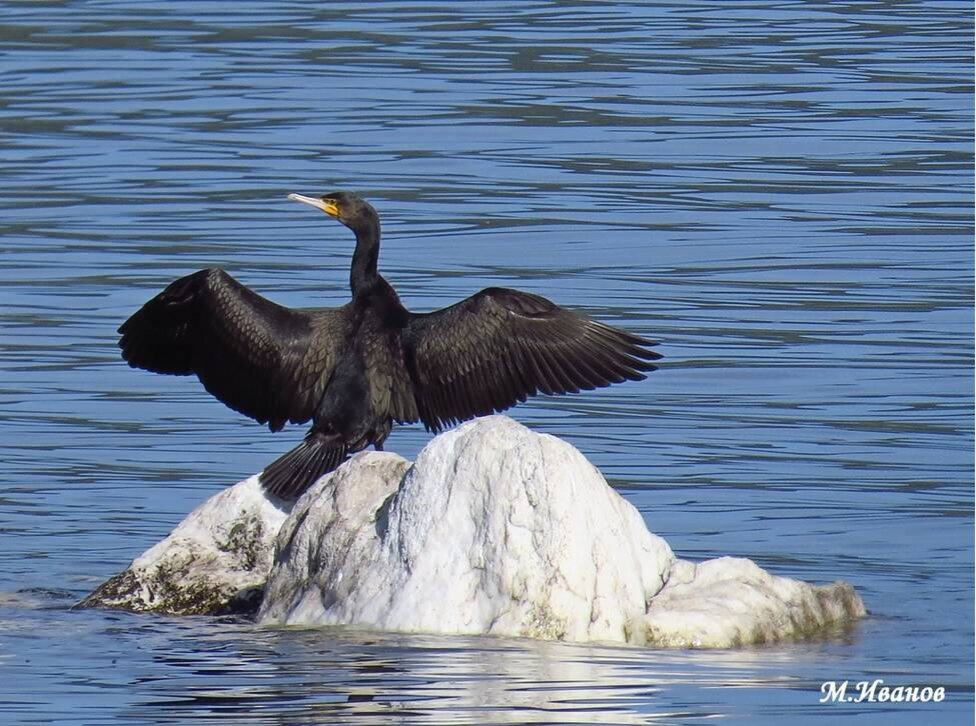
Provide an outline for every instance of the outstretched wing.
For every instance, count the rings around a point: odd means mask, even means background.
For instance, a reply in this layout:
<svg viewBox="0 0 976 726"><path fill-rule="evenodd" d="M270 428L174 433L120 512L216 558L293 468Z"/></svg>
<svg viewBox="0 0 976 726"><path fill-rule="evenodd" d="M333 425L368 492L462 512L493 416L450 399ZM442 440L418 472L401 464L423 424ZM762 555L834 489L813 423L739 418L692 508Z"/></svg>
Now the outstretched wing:
<svg viewBox="0 0 976 726"><path fill-rule="evenodd" d="M648 348L656 343L598 322L582 314L566 310L537 295L509 289L488 288L454 305L432 313L412 315L404 334L408 368L413 379L420 418L433 432L471 417L502 411L536 393L559 394L606 386L626 380L640 380L660 355Z"/></svg>
<svg viewBox="0 0 976 726"><path fill-rule="evenodd" d="M208 392L232 408L278 431L286 421L301 423L311 418L335 360L344 320L340 310L299 311L280 306L256 294L220 269L207 269L176 280L148 302L119 328L122 357L132 366L160 373L179 375L196 374Z"/></svg>

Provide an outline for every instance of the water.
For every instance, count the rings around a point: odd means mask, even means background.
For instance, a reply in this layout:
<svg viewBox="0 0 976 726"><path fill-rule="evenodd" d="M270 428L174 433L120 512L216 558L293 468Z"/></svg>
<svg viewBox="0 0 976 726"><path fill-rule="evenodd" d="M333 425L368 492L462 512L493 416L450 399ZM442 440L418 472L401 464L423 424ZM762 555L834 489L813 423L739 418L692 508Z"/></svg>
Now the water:
<svg viewBox="0 0 976 726"><path fill-rule="evenodd" d="M652 2L308 3L0 2L0 89L3 328L0 449L6 466L0 505L0 708L5 723L89 724L264 723L693 723L716 717L743 723L973 722L972 6L962 2ZM872 615L852 630L816 642L720 652L662 651L517 641L403 636L340 630L266 630L238 621L71 611L68 606L168 532L197 502L265 465L299 438L300 429L274 436L212 400L195 381L133 372L117 359L115 327L169 279L214 264L285 305L330 305L345 300L351 239L345 229L284 198L288 192L319 193L335 188L360 190L385 220L381 267L411 309L430 310L499 282L534 291L660 341L665 365L646 382L570 398L534 401L513 411L516 419L576 443L684 558L745 555L782 576L854 582ZM819 704L821 681L869 678L948 689L942 704ZM414 426L395 431L387 446L411 458L428 438Z"/></svg>

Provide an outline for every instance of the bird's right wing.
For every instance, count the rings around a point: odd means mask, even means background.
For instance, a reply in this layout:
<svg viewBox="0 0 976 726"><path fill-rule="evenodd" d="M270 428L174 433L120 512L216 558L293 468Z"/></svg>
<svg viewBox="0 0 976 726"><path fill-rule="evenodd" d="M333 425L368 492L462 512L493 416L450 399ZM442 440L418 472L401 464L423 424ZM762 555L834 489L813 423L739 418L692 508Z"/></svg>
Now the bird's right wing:
<svg viewBox="0 0 976 726"><path fill-rule="evenodd" d="M435 431L472 417L502 411L536 393L555 394L574 392L642 378L644 372L656 369L650 362L661 356L649 348L654 342L604 324L576 312L560 308L545 298L521 291L499 288L488 288L454 305L428 314L413 314L404 332L407 363L414 386L419 416L430 430Z"/></svg>
<svg viewBox="0 0 976 726"><path fill-rule="evenodd" d="M174 281L120 326L122 357L132 366L160 373L180 375L196 374L207 390L226 405L278 431L286 421L301 423L311 418L337 356L336 346L341 339L342 317L340 309L309 312L288 309L258 295L219 269L202 270Z"/></svg>

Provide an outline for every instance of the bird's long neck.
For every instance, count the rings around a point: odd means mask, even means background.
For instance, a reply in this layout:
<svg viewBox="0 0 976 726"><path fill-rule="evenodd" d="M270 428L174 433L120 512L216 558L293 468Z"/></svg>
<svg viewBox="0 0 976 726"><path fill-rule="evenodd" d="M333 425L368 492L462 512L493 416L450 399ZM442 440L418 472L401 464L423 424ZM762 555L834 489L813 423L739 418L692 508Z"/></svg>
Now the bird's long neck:
<svg viewBox="0 0 976 726"><path fill-rule="evenodd" d="M377 282L381 279L377 271L377 266L380 241L380 232L378 222L355 229L355 233L357 242L352 262L350 274L350 285L354 298L358 295L367 293L376 286Z"/></svg>
<svg viewBox="0 0 976 726"><path fill-rule="evenodd" d="M351 266L350 281L353 305L362 311L369 310L382 319L384 325L392 330L405 325L409 319L409 313L401 304L395 290L377 271L377 265L379 249L379 223L375 223L355 229L357 243Z"/></svg>

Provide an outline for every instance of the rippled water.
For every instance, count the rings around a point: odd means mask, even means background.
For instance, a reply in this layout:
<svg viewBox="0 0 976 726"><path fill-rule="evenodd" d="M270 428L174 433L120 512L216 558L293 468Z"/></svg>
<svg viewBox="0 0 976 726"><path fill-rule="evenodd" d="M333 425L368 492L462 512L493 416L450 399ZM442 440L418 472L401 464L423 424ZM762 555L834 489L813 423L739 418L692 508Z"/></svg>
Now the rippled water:
<svg viewBox="0 0 976 726"><path fill-rule="evenodd" d="M450 723L643 723L729 719L770 725L792 720L971 723L973 687L972 6L966 2L625 2L333 3L0 2L0 227L3 231L0 451L6 465L0 504L0 712L9 723ZM117 357L114 330L123 319L170 279L215 264L285 305L329 305L345 300L351 239L346 230L285 199L286 192L320 193L335 188L358 189L374 203L384 220L383 271L413 310L433 309L494 283L530 289L660 341L665 365L646 382L570 398L538 400L513 411L518 420L576 443L684 558L747 555L779 575L854 582L872 614L855 628L817 642L723 652L673 652L486 639L409 637L341 630L264 630L236 621L69 611L69 605L161 537L204 497L260 468L298 439L300 430L274 436L213 401L196 382L131 371ZM943 704L818 704L822 680L878 678L890 684L944 685L949 695ZM395 431L387 447L412 457L428 438L415 426Z"/></svg>

